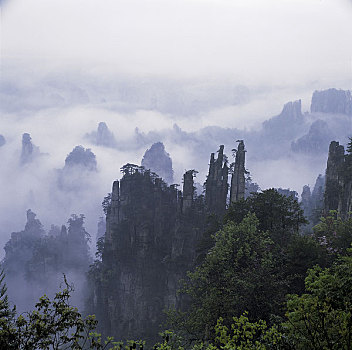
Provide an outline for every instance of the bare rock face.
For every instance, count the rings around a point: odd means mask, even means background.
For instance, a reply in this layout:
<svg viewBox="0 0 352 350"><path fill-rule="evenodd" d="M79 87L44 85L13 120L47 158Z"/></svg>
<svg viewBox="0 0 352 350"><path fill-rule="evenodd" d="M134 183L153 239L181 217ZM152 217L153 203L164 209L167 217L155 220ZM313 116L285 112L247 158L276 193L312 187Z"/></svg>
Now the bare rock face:
<svg viewBox="0 0 352 350"><path fill-rule="evenodd" d="M204 241L204 234L209 227L208 214L214 214L211 218L220 218L225 213L228 188L228 172L227 159L224 153L224 146L220 146L217 159L211 154L209 172L205 185L205 197L196 195L194 183L195 170L187 170L183 177L183 192L177 189L177 185L168 186L157 174L141 166L130 164L124 165L121 169L123 176L120 181L114 181L111 194L104 198L104 207L106 214L106 230L102 252L102 261L97 264L91 274L92 293L89 300L90 312L96 314L102 330L118 339L144 339L153 343L164 320L163 310L173 307L180 309L187 304L187 299L178 293L180 280L185 278L187 271L191 270L205 253L199 245ZM239 158L244 150L243 141L239 146ZM164 148L158 145L164 153Z"/></svg>
<svg viewBox="0 0 352 350"><path fill-rule="evenodd" d="M350 141L347 154L345 154L344 146L335 141L332 141L329 148L329 154L327 163L326 174L325 192L324 201L325 213L327 213L331 210L336 210L340 214L342 218L347 218L352 210L352 154L350 151L352 148L352 141Z"/></svg>
<svg viewBox="0 0 352 350"><path fill-rule="evenodd" d="M115 335L119 339L123 338L155 340L155 335L160 331L159 326L163 321L163 309L173 306L179 307L182 302L181 297L177 292L179 279L183 278L195 259L196 244L205 224L205 206L201 199L193 199L193 170L186 172L184 179L184 194L173 185L169 186L155 174L137 165L127 164L122 168L123 178L113 183L111 198L107 211L105 241L99 278L94 283L95 290L92 299L92 312L96 313L102 327L106 333Z"/></svg>
<svg viewBox="0 0 352 350"><path fill-rule="evenodd" d="M310 187L307 185L306 184L303 188L303 190L301 196L301 204L304 210L306 216L308 217L310 215L307 215L307 211L310 210L311 192Z"/></svg>
<svg viewBox="0 0 352 350"><path fill-rule="evenodd" d="M146 151L143 157L141 164L145 169L148 169L157 174L163 179L166 183L171 184L173 183L173 175L172 160L169 154L165 150L164 144L161 142L157 142L152 145L151 148Z"/></svg>
<svg viewBox="0 0 352 350"><path fill-rule="evenodd" d="M291 143L291 147L292 151L299 153L314 154L322 154L327 152L329 145L330 141L334 136L330 130L328 124L324 121L319 119L312 123L308 133L300 138L296 141Z"/></svg>
<svg viewBox="0 0 352 350"><path fill-rule="evenodd" d="M341 191L341 172L343 168L344 162L344 147L337 142L333 140L330 144L329 149L326 172L325 197L325 212L327 213L331 210L338 210L340 193Z"/></svg>
<svg viewBox="0 0 352 350"><path fill-rule="evenodd" d="M4 145L5 145L6 141L6 140L4 136L0 134L0 147Z"/></svg>
<svg viewBox="0 0 352 350"><path fill-rule="evenodd" d="M25 132L22 136L22 148L20 160L21 165L23 165L32 162L36 157L40 155L39 147L36 146L32 143L30 134Z"/></svg>
<svg viewBox="0 0 352 350"><path fill-rule="evenodd" d="M93 131L92 133L86 135L87 138L93 143L99 146L102 146L114 148L117 146L117 143L114 135L109 129L106 123L101 121L98 125L97 131Z"/></svg>
<svg viewBox="0 0 352 350"><path fill-rule="evenodd" d="M245 148L243 140L240 140L238 146L237 150L234 150L236 154L235 159L234 167L231 181L230 200L231 202L235 202L245 198L245 189L246 185L245 176L246 171L245 168Z"/></svg>
<svg viewBox="0 0 352 350"><path fill-rule="evenodd" d="M352 100L351 91L339 90L333 88L325 90L319 91L315 91L313 94L311 104L311 112L332 113L339 113L348 115L352 115Z"/></svg>
<svg viewBox="0 0 352 350"><path fill-rule="evenodd" d="M227 158L224 154L224 147L222 144L219 149L217 160L213 152L211 155L208 175L205 184L206 193L205 196L205 200L209 213L217 214L220 218L225 212L226 208L226 202L228 190L228 173L229 171Z"/></svg>

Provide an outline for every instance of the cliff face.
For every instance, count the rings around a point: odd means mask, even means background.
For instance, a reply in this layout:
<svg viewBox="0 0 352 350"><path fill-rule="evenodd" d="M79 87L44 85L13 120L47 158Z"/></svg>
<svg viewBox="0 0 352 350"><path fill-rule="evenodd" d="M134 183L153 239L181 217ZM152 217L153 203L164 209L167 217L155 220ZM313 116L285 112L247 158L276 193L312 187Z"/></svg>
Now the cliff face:
<svg viewBox="0 0 352 350"><path fill-rule="evenodd" d="M209 212L220 216L224 214L226 209L226 202L228 191L228 174L229 170L227 162L227 158L224 154L224 147L222 144L219 149L217 160L213 152L211 155L208 175L205 184L205 191L206 189L205 199L206 205Z"/></svg>
<svg viewBox="0 0 352 350"><path fill-rule="evenodd" d="M93 289L90 301L89 312L97 315L103 331L116 337L134 339L140 338L154 341L164 317L163 310L172 307L181 308L188 302L176 292L180 288L179 281L186 276L186 272L192 269L202 252L200 245L209 224L207 220L208 214L214 214L212 218L219 218L225 213L228 188L228 167L223 145L221 146L216 160L212 153L208 177L205 184L206 190L205 197L196 195L194 184L195 170L188 170L183 177L183 191L178 190L176 185L169 186L156 174L140 166L127 164L121 168L123 175L122 180L114 182L110 199L106 212L106 232L104 246L99 248L103 260L97 262L90 274ZM239 150L239 157L244 150L243 141ZM244 158L240 169L241 175L244 171ZM244 196L244 182L241 190Z"/></svg>
<svg viewBox="0 0 352 350"><path fill-rule="evenodd" d="M305 185L302 192L301 197L301 205L304 212L305 217L309 220L310 224L306 228L310 229L319 222L320 219L323 214L324 202L324 196L325 178L321 174L317 177L312 193L309 186Z"/></svg>
<svg viewBox="0 0 352 350"><path fill-rule="evenodd" d="M121 181L114 181L110 205L107 212L107 227L103 253L101 275L105 280L104 284L95 283L95 311L103 322L103 330L118 337L152 339L160 331L159 327L163 320L163 310L171 306L180 307L183 302L177 294L179 279L183 278L195 259L196 245L205 224L205 207L202 198L193 198L193 170L186 172L184 179L184 195L174 186L167 186L164 181L155 174L136 165L128 164L122 168L124 175Z"/></svg>
<svg viewBox="0 0 352 350"><path fill-rule="evenodd" d="M240 140L239 143L238 148L236 152L234 167L231 182L230 201L235 202L241 199L244 199L245 195L245 185L246 187L245 176L246 171L245 168L245 149L243 140Z"/></svg>
<svg viewBox="0 0 352 350"><path fill-rule="evenodd" d="M335 141L332 141L330 145L329 150L326 173L325 193L324 202L325 212L327 213L331 210L337 210L342 217L346 218L352 210L352 152L345 153L344 147Z"/></svg>
<svg viewBox="0 0 352 350"><path fill-rule="evenodd" d="M352 97L350 91L339 90L332 88L327 90L319 91L314 91L311 104L311 112L334 113L339 113L348 115L352 115Z"/></svg>

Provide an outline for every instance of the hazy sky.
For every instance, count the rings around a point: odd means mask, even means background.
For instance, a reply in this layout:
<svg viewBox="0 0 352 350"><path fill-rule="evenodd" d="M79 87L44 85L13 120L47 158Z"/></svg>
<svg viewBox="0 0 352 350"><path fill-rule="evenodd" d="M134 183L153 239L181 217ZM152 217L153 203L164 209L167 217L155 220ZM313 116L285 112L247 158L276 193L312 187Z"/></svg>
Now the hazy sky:
<svg viewBox="0 0 352 350"><path fill-rule="evenodd" d="M337 81L343 85L351 84L352 62L351 34L352 30L352 6L348 0L103 0L8 0L2 8L2 60L21 63L25 70L46 71L59 70L66 66L74 67L90 73L100 75L104 72L108 75L121 73L164 77L179 79L228 79L247 84L300 84L319 80L322 85Z"/></svg>

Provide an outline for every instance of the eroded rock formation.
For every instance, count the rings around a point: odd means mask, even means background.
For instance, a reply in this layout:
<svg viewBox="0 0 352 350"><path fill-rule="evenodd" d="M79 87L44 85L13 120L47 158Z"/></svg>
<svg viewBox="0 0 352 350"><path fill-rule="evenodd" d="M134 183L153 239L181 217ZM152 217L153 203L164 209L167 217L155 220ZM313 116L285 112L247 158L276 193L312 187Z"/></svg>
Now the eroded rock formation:
<svg viewBox="0 0 352 350"><path fill-rule="evenodd" d="M232 177L231 182L230 198L230 202L235 202L245 198L245 184L246 186L245 175L246 172L245 167L245 148L243 140L240 140L238 146L237 150L233 150L236 152L235 160Z"/></svg>
<svg viewBox="0 0 352 350"><path fill-rule="evenodd" d="M183 277L195 259L196 244L205 224L205 207L201 198L193 198L193 170L186 172L184 176L184 195L174 186L167 186L165 182L155 174L137 165L127 164L122 168L123 174L122 180L113 182L111 201L107 211L105 244L102 257L102 267L99 275L102 280L109 276L104 285L95 282L94 303L94 311L102 321L102 326L105 331L118 337L152 339L159 332L159 326L163 319L163 310L168 307L181 305L180 297L177 293L179 279Z"/></svg>
<svg viewBox="0 0 352 350"><path fill-rule="evenodd" d="M291 143L291 149L295 152L310 154L319 154L326 153L328 149L330 141L334 136L330 129L328 125L325 121L319 119L312 123L308 132L308 133L298 139L298 140Z"/></svg>
<svg viewBox="0 0 352 350"><path fill-rule="evenodd" d="M86 149L82 146L76 146L67 156L65 160L65 166L61 169L57 171L58 177L58 186L61 190L68 191L74 191L87 188L93 185L94 180L94 176L97 172L97 162L95 154L89 149Z"/></svg>
<svg viewBox="0 0 352 350"><path fill-rule="evenodd" d="M348 115L352 115L352 97L350 91L340 90L334 88L320 91L315 91L313 94L311 104L311 112L332 113L336 114L339 113Z"/></svg>
<svg viewBox="0 0 352 350"><path fill-rule="evenodd" d="M130 339L140 338L154 341L164 317L163 310L171 307L182 308L187 302L182 295L178 294L179 282L205 255L204 244L210 248L206 233L209 226L220 227L217 221L225 213L228 188L228 172L227 159L224 153L224 146L220 146L217 159L212 153L205 188L205 197L196 195L194 183L195 170L187 170L183 177L183 191L178 190L176 185L169 186L155 173L139 165L127 164L121 168L124 177L119 181L114 181L111 194L104 198L104 206L106 213L106 231L104 245L101 249L102 260L97 262L90 275L92 287L89 312L96 314L102 328L107 334ZM244 176L244 143L240 142L238 153L239 171ZM244 181L236 191L244 196ZM213 220L209 225L208 218Z"/></svg>
<svg viewBox="0 0 352 350"><path fill-rule="evenodd" d="M40 154L39 147L36 146L32 143L30 134L25 132L22 136L22 147L20 161L21 165L23 165L29 163L34 159Z"/></svg>
<svg viewBox="0 0 352 350"><path fill-rule="evenodd" d="M86 139L87 138L93 143L99 146L102 146L114 148L117 146L117 143L114 135L109 129L106 123L101 121L98 125L97 131L94 131L86 135Z"/></svg>
<svg viewBox="0 0 352 350"><path fill-rule="evenodd" d="M228 173L229 171L227 158L224 154L224 147L222 144L219 149L217 159L215 159L214 153L211 153L209 171L205 184L205 200L208 211L217 215L221 217L224 213L226 209L226 202L228 191Z"/></svg>
<svg viewBox="0 0 352 350"><path fill-rule="evenodd" d="M90 171L94 171L97 170L97 164L96 157L93 152L89 149L85 149L83 146L79 145L74 148L68 155L65 160L65 168L67 168L80 167Z"/></svg>
<svg viewBox="0 0 352 350"><path fill-rule="evenodd" d="M325 213L327 214L330 210L334 210L338 211L342 218L346 218L352 210L352 153L349 151L346 155L345 153L344 146L335 141L332 141L329 148L329 152L326 171L325 193L324 200ZM350 141L349 148L351 147L352 141Z"/></svg>
<svg viewBox="0 0 352 350"><path fill-rule="evenodd" d="M169 154L165 150L164 144L161 142L157 142L152 145L145 153L142 160L141 165L146 169L148 169L157 174L163 179L166 183L171 184L173 183L173 175L172 160Z"/></svg>

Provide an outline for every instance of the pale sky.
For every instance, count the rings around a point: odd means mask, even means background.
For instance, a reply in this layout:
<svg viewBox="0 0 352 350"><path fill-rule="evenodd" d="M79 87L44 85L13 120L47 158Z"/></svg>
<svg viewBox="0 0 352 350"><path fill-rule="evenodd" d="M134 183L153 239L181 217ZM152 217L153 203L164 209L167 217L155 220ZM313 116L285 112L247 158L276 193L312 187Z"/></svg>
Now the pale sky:
<svg viewBox="0 0 352 350"><path fill-rule="evenodd" d="M98 76L116 74L159 76L176 79L228 79L247 84L294 84L298 82L319 80L323 82L339 81L343 84L350 84L352 73L352 6L348 0L76 0L10 0L3 6L1 29L2 49L1 54L3 62L17 62L22 66L43 72L57 70L69 67L82 70Z"/></svg>

